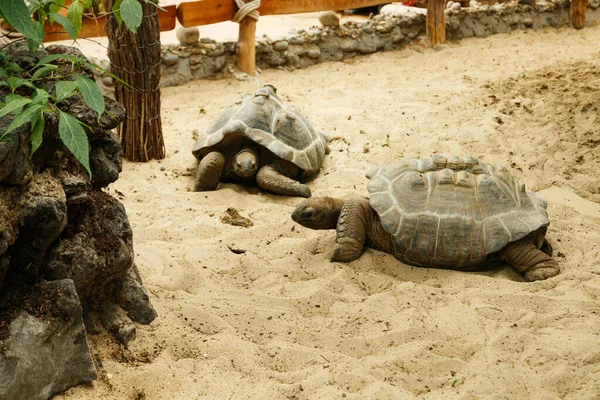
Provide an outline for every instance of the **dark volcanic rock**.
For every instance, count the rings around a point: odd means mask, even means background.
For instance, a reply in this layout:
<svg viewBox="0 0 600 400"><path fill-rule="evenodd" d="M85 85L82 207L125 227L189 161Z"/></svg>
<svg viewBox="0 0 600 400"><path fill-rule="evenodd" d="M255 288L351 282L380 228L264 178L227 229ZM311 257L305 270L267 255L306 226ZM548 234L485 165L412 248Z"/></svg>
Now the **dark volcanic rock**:
<svg viewBox="0 0 600 400"><path fill-rule="evenodd" d="M157 315L150 302L149 298L143 285L135 264L133 266L118 284L115 291L115 297L118 303L128 314L132 320L142 324L149 324L155 319Z"/></svg>
<svg viewBox="0 0 600 400"><path fill-rule="evenodd" d="M90 164L93 176L92 179L95 187L105 187L118 179L119 174L122 170L122 161L123 153L120 141L113 132L97 140L92 143L92 150L90 154Z"/></svg>
<svg viewBox="0 0 600 400"><path fill-rule="evenodd" d="M0 141L0 183L4 183L12 185L21 185L26 183L31 178L32 172L32 165L30 157L31 153L30 128L30 124L26 123L15 129L7 135L6 140ZM0 119L0 136L4 133L14 118L5 116Z"/></svg>
<svg viewBox="0 0 600 400"><path fill-rule="evenodd" d="M9 263L10 262L7 256L0 256L0 289L2 289L2 284L4 280L4 278L8 269Z"/></svg>
<svg viewBox="0 0 600 400"><path fill-rule="evenodd" d="M83 323L80 303L72 280L44 282L28 287L23 287L20 293L8 293L0 302L0 306L9 301L20 300L23 307L17 311L8 324L8 332L0 330L0 398L15 400L46 399L75 385L96 380L97 374L88 347L85 327Z"/></svg>
<svg viewBox="0 0 600 400"><path fill-rule="evenodd" d="M106 136L106 131L115 128L125 117L125 108L113 99L104 96L105 104L105 111L99 120L97 112L93 110L85 103L80 95L76 94L60 103L62 109L69 112L80 121L89 126L92 130L85 128L90 139L92 140Z"/></svg>
<svg viewBox="0 0 600 400"><path fill-rule="evenodd" d="M94 191L89 194L89 201L68 207L68 223L59 241L55 242L48 251L44 270L41 272L44 278L50 280L71 278L74 282L81 300L90 298L93 293L95 298L101 300L104 296L104 287L113 280L124 276L126 272L133 264L133 254L132 233L125 210L121 203L104 192Z"/></svg>
<svg viewBox="0 0 600 400"><path fill-rule="evenodd" d="M93 332L108 331L125 345L136 336L136 327L132 320L145 324L150 323L156 316L133 263L133 245L131 228L123 205L100 189L117 180L122 167L122 149L119 139L111 132L125 117L125 109L112 99L105 98L106 112L100 116L88 107L78 93L56 105L62 110L70 113L82 122L89 142L91 176L64 144L60 136L58 112L44 111L45 125L40 146L32 156L30 124L26 123L9 133L4 141L0 141L0 399L47 399L71 386L96 379L96 374L87 345L85 322ZM83 63L75 63L75 72L71 61L60 58L50 62L57 66L56 75L44 78L44 89L51 94L55 93L56 79L74 80L73 72L93 79L93 72L86 66L84 57L78 50L56 45L30 55L22 42L6 49L16 63L28 69L19 73L25 78L30 77L39 59L48 54L62 53L82 58ZM0 118L0 136L4 133L15 116L11 114ZM26 98L34 93L30 88L22 86L17 93ZM7 87L0 87L0 101L8 95Z"/></svg>
<svg viewBox="0 0 600 400"><path fill-rule="evenodd" d="M10 251L12 268L12 274L20 281L27 283L35 283L39 278L38 271L48 247L60 235L67 223L67 210L64 193L59 182L48 173L35 175L24 193L19 222L19 231L18 238Z"/></svg>

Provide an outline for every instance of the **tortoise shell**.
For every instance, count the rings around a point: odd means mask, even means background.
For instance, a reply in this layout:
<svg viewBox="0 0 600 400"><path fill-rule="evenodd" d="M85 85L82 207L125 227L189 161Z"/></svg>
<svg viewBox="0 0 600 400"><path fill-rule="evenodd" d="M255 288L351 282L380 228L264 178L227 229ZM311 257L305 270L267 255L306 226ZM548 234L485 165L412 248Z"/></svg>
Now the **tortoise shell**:
<svg viewBox="0 0 600 400"><path fill-rule="evenodd" d="M247 138L267 149L277 157L293 163L302 170L301 176L307 176L316 173L322 164L325 156L327 144L325 136L316 130L313 126L297 108L292 106L286 106L276 93L277 89L272 85L267 84L252 94L245 95L242 100L226 108L207 131L196 142L192 150L193 154L199 159L214 150L227 151L229 147L241 144L240 138Z"/></svg>
<svg viewBox="0 0 600 400"><path fill-rule="evenodd" d="M392 236L395 257L401 261L412 265L440 267L473 267L486 259L488 255L498 251L509 243L520 239L532 232L545 227L549 224L545 201L528 190L523 183L511 176L505 167L482 164L472 157L459 158L455 156L447 158L437 155L429 159L404 159L399 162L370 170L367 174L371 206L379 216L384 230Z"/></svg>

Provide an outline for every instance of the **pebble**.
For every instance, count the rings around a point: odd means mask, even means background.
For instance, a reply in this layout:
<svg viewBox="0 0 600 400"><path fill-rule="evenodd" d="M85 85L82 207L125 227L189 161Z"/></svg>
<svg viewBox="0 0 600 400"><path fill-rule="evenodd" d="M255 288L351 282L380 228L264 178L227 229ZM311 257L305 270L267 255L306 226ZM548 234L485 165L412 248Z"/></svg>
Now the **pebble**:
<svg viewBox="0 0 600 400"><path fill-rule="evenodd" d="M184 45L192 45L197 43L199 39L200 35L198 27L188 27L190 28L183 27L179 27L176 31L176 36L180 43Z"/></svg>
<svg viewBox="0 0 600 400"><path fill-rule="evenodd" d="M338 15L333 11L327 11L322 13L321 13L318 18L320 23L324 26L333 27L339 27L340 25L340 19Z"/></svg>
<svg viewBox="0 0 600 400"><path fill-rule="evenodd" d="M176 65L179 59L179 56L175 54L166 54L163 58L163 63L168 66Z"/></svg>
<svg viewBox="0 0 600 400"><path fill-rule="evenodd" d="M312 49L307 52L308 57L309 57L314 59L319 57L321 53L319 49Z"/></svg>
<svg viewBox="0 0 600 400"><path fill-rule="evenodd" d="M218 57L224 54L225 50L225 47L223 46L220 47L207 53L207 56L212 57Z"/></svg>
<svg viewBox="0 0 600 400"><path fill-rule="evenodd" d="M288 49L289 45L287 41L278 41L273 44L273 49L277 51L284 51Z"/></svg>
<svg viewBox="0 0 600 400"><path fill-rule="evenodd" d="M108 87L112 87L113 85L113 78L110 76L105 76L103 77L102 78L102 83L106 86Z"/></svg>

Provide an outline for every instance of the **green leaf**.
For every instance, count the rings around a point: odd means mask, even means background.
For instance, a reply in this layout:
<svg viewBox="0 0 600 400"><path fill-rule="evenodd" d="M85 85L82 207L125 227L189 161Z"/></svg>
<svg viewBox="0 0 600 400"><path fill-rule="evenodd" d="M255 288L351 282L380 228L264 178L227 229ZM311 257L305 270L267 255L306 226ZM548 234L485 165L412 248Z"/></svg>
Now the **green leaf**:
<svg viewBox="0 0 600 400"><path fill-rule="evenodd" d="M32 101L32 104L39 104L46 105L48 102L49 97L50 99L50 94L46 91L40 88L37 88L33 96L31 97Z"/></svg>
<svg viewBox="0 0 600 400"><path fill-rule="evenodd" d="M0 9L2 10L2 14L7 23L23 34L30 41L37 44L36 49L42 42L44 34L41 23L34 22L31 17L28 7L23 0L0 0Z"/></svg>
<svg viewBox="0 0 600 400"><path fill-rule="evenodd" d="M54 65L46 65L41 68L40 68L33 74L32 79L38 79L45 76L46 75L53 71L58 69L58 67Z"/></svg>
<svg viewBox="0 0 600 400"><path fill-rule="evenodd" d="M65 0L51 0L51 3L49 7L49 12L52 13L56 13L60 11L65 2Z"/></svg>
<svg viewBox="0 0 600 400"><path fill-rule="evenodd" d="M23 99L24 97L18 94L10 93L12 94L8 94L5 99L5 102L8 103L16 100Z"/></svg>
<svg viewBox="0 0 600 400"><path fill-rule="evenodd" d="M31 135L31 139L32 149L31 154L33 155L40 146L42 142L43 138L43 134L45 126L45 119L42 111L37 119L32 130Z"/></svg>
<svg viewBox="0 0 600 400"><path fill-rule="evenodd" d="M28 104L33 100L29 99L23 98L21 99L15 99L9 102L7 99L7 104L1 109L0 110L0 117L2 117L16 110L19 110L24 106Z"/></svg>
<svg viewBox="0 0 600 400"><path fill-rule="evenodd" d="M75 30L76 35L78 36L81 30L82 25L83 7L79 1L75 0L71 4L68 9L67 17L71 22Z"/></svg>
<svg viewBox="0 0 600 400"><path fill-rule="evenodd" d="M9 76L7 71L3 68L1 68L0 71L0 78L8 78Z"/></svg>
<svg viewBox="0 0 600 400"><path fill-rule="evenodd" d="M27 86L31 88L35 89L35 86L29 81L28 80L16 77L12 76L14 77L9 77L6 81L10 87L13 92L16 89L21 86Z"/></svg>
<svg viewBox="0 0 600 400"><path fill-rule="evenodd" d="M57 23L61 25L73 40L77 39L77 33L73 24L68 18L63 15L56 13L49 14Z"/></svg>
<svg viewBox="0 0 600 400"><path fill-rule="evenodd" d="M77 82L73 81L58 81L55 86L57 101L59 102L73 95L77 87Z"/></svg>
<svg viewBox="0 0 600 400"><path fill-rule="evenodd" d="M11 93L7 95L5 99L5 103L7 104L10 102L17 100L24 99L24 97L18 94ZM19 108L13 111L13 112L15 115L20 113L22 108L23 107L19 107Z"/></svg>
<svg viewBox="0 0 600 400"><path fill-rule="evenodd" d="M87 171L91 179L91 172L89 162L89 144L87 136L83 128L78 120L70 114L59 110L60 114L59 121L59 134L62 140L65 145L82 165Z"/></svg>
<svg viewBox="0 0 600 400"><path fill-rule="evenodd" d="M78 57L74 57L66 54L51 54L39 60L37 64L38 65L48 64L59 59L64 59L69 61L73 63L77 63L81 61L82 61L82 59Z"/></svg>
<svg viewBox="0 0 600 400"><path fill-rule="evenodd" d="M123 21L121 13L121 5L123 0L116 0L113 5L112 10L113 13L115 17L118 22L119 26L120 26Z"/></svg>
<svg viewBox="0 0 600 400"><path fill-rule="evenodd" d="M131 31L136 32L140 26L142 22L143 12L142 5L136 0L123 0L120 7L120 13L122 18L126 25Z"/></svg>
<svg viewBox="0 0 600 400"><path fill-rule="evenodd" d="M76 82L84 100L88 106L98 113L98 120L103 113L105 109L105 104L104 97L101 90L94 81L86 77L80 75L76 75Z"/></svg>
<svg viewBox="0 0 600 400"><path fill-rule="evenodd" d="M15 72L19 72L22 71L22 68L17 64L13 62L9 62L8 64L7 62L6 68L7 70Z"/></svg>
<svg viewBox="0 0 600 400"><path fill-rule="evenodd" d="M33 105L24 109L21 113L17 115L7 128L5 134L7 134L25 123L38 118L43 109L42 105Z"/></svg>

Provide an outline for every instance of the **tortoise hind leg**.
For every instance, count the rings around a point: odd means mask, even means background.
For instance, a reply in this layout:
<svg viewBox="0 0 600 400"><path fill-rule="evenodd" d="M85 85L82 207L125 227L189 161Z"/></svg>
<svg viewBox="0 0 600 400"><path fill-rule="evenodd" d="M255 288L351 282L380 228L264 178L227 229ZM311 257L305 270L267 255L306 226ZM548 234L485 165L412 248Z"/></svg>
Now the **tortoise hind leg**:
<svg viewBox="0 0 600 400"><path fill-rule="evenodd" d="M311 191L307 186L295 180L290 178L282 173L280 168L277 168L277 165L267 165L260 168L256 175L256 182L258 186L264 190L277 194L290 196L311 197Z"/></svg>
<svg viewBox="0 0 600 400"><path fill-rule="evenodd" d="M199 163L197 168L194 191L211 191L216 189L224 169L225 163L225 158L223 154L217 151L213 151L205 156Z"/></svg>
<svg viewBox="0 0 600 400"><path fill-rule="evenodd" d="M344 203L341 210L337 225L336 244L331 259L333 261L349 262L357 259L362 255L367 237L367 211L370 207L368 199L357 196L352 196L344 199Z"/></svg>
<svg viewBox="0 0 600 400"><path fill-rule="evenodd" d="M539 249L544 247L543 245L547 241L540 242L537 236L534 232L533 236L529 235L518 241L511 243L500 251L500 258L509 263L519 271L524 274L525 280L530 281L543 280L557 275L560 271L557 261L553 259L545 252Z"/></svg>

